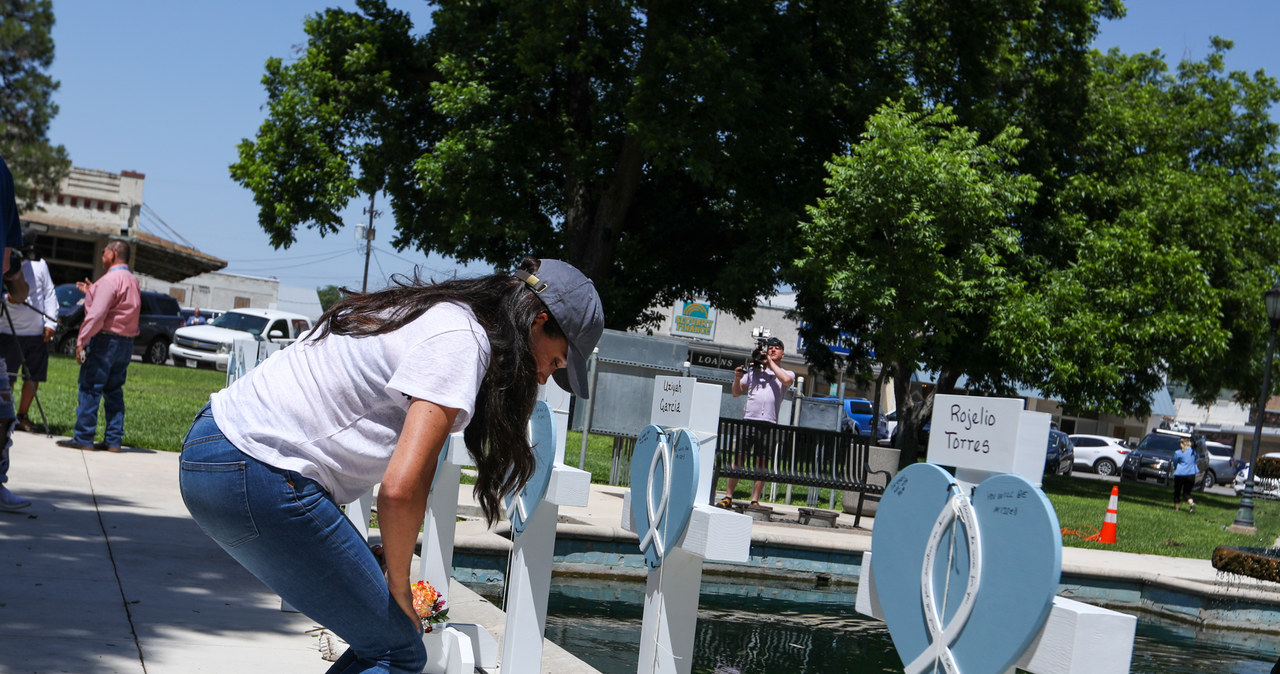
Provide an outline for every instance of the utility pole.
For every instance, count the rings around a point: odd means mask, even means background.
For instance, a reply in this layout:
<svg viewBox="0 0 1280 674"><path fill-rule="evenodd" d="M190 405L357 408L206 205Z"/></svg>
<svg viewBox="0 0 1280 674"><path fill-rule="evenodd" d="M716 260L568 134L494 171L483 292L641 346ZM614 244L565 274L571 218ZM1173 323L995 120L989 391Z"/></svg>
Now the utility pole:
<svg viewBox="0 0 1280 674"><path fill-rule="evenodd" d="M369 216L369 224L365 232L365 254L364 271L362 283L362 293L367 292L367 281L372 242L375 237L375 233L373 221L380 214L374 208L374 199L376 196L376 191L371 192L370 207L364 209L364 213Z"/></svg>

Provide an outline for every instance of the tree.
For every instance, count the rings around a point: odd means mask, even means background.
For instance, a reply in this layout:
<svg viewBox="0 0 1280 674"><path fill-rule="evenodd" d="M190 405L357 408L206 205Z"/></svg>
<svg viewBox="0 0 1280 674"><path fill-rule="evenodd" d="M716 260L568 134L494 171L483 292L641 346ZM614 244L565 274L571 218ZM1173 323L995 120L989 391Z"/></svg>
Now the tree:
<svg viewBox="0 0 1280 674"><path fill-rule="evenodd" d="M955 114L944 106L925 112L911 112L900 102L888 105L869 120L865 134L849 155L832 160L825 197L808 209L809 220L799 225L803 252L794 269L798 285L798 311L808 322L802 333L810 344L833 343L841 332L854 337L846 342L855 371L868 372L872 360L888 366L895 373L897 406L905 432L899 433L905 463L915 462L915 430L931 409L932 397L922 406L908 405L908 383L918 366L943 373L939 388L949 390L961 373L996 383L1003 377L1000 358L983 345L986 330L1018 280L1014 272L1020 252L1012 215L1034 199L1037 182L1032 176L1012 174L1017 152L1025 143L1012 128L981 144L975 132L955 125ZM810 347L806 355L821 366L826 349Z"/></svg>
<svg viewBox="0 0 1280 674"><path fill-rule="evenodd" d="M900 86L886 49L891 3L881 0L826 3L708 0L636 4L625 0L516 0L504 3L438 2L430 34L415 39L405 17L377 0L359 0L362 15L333 10L307 20L308 46L295 63L269 62L265 79L270 114L255 140L243 142L231 175L253 191L272 244L287 247L299 226L316 227L322 235L339 227L337 211L359 192L387 191L398 226L394 244L507 267L526 253L567 258L594 279L604 298L609 326L622 328L657 319L648 309L681 297L704 296L723 310L749 316L759 295L774 290L784 261L794 257L794 223L821 188L822 162L846 145L877 103Z"/></svg>
<svg viewBox="0 0 1280 674"><path fill-rule="evenodd" d="M1171 73L1161 54L1096 53L1077 171L1065 177L1053 203L1058 213L1053 239L1044 239L1039 251L1059 250L1029 262L1040 272L1019 289L992 335L1008 353L1017 354L1016 369L1076 410L1147 413L1150 394L1170 378L1184 383L1198 401L1208 403L1224 389L1240 390L1250 403L1259 388L1267 325L1261 295L1280 275L1280 238L1277 141L1280 131L1268 112L1280 99L1276 81L1262 73L1225 72L1222 59L1231 42L1214 38L1210 55L1202 62L1184 61Z"/></svg>
<svg viewBox="0 0 1280 674"><path fill-rule="evenodd" d="M317 293L322 311L328 310L333 305L342 299L342 294L340 288L335 285L329 285L317 288Z"/></svg>
<svg viewBox="0 0 1280 674"><path fill-rule="evenodd" d="M1277 130L1267 111L1280 100L1278 84L1264 74L1225 73L1222 55L1231 44L1214 39L1214 52L1202 62L1184 62L1171 74L1161 54L1094 53L1072 154L1052 163L1035 202L1004 199L984 218L973 215L970 201L937 188L958 181L993 199L1024 167L1011 156L1017 147L990 142L1000 153L974 183L975 163L941 161L957 147L942 130L915 131L893 107L877 118L851 156L833 162L826 197L810 210L811 222L801 225L802 239L813 257L798 264L799 314L811 323L804 337L811 343L833 343L841 331L856 337L850 366L863 374L883 362L903 385L918 366L938 373L937 392L949 393L962 373L972 393L1011 394L1016 384L1031 384L1072 411L1146 415L1153 392L1171 378L1185 383L1199 401L1212 400L1222 388L1256 392L1267 326L1260 297L1280 272ZM928 399L905 415L903 461L915 460L914 430L932 408ZM822 349L809 349L810 361L830 360ZM904 409L905 386L899 385L899 409Z"/></svg>
<svg viewBox="0 0 1280 674"><path fill-rule="evenodd" d="M59 85L46 72L54 58L54 46L51 34L54 18L51 0L6 0L0 3L0 153L14 174L18 198L22 209L33 209L38 191L56 191L60 181L69 174L70 164L65 147L51 145L47 137L49 125L58 110L51 97Z"/></svg>
<svg viewBox="0 0 1280 674"><path fill-rule="evenodd" d="M410 35L411 23L405 13L388 9L381 0L360 0L361 14L332 9L306 19L304 28L311 39L292 64L275 57L267 61L263 83L267 91L268 114L254 141L244 140L239 145L239 160L230 166L230 176L251 190L259 207L259 222L275 247L287 247L295 241L298 226L314 227L321 236L337 232L342 224L339 215L353 197L386 191L399 198L416 191L412 164L430 138L423 134L438 126L428 98L432 59L424 53L424 43Z"/></svg>

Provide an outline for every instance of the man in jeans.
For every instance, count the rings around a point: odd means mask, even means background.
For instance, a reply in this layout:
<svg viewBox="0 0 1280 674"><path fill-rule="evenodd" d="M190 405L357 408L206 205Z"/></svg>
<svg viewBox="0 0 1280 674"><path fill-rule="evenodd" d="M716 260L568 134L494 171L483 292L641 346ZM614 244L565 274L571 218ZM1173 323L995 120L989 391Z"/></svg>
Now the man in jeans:
<svg viewBox="0 0 1280 674"><path fill-rule="evenodd" d="M79 376L79 395L74 433L72 439L57 441L58 445L82 450L103 449L113 452L121 452L125 409L122 389L132 355L134 338L138 335L141 303L139 283L128 267L129 247L123 240L111 240L102 252L102 263L107 272L91 285L87 280L76 284L85 294L85 315L77 338L76 356L81 365ZM104 442L94 445L100 400L103 404L105 416Z"/></svg>
<svg viewBox="0 0 1280 674"><path fill-rule="evenodd" d="M0 157L0 237L3 241L3 281L10 300L16 302L26 300L28 288L20 268L10 268L10 253L23 246L13 178L4 160ZM12 398L12 391L7 377L0 377L0 510L14 512L30 507L31 502L12 493L5 485L8 479L9 453L16 418ZM0 367L8 368L1 356Z"/></svg>

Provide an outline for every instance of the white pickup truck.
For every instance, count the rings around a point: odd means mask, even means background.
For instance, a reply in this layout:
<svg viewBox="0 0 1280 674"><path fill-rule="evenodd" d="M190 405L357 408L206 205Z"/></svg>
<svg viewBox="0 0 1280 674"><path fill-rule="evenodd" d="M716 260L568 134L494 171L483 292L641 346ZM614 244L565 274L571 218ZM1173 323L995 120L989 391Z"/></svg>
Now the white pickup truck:
<svg viewBox="0 0 1280 674"><path fill-rule="evenodd" d="M240 308L228 311L206 324L188 326L177 329L168 353L176 366L184 367L189 361L198 367L204 364L226 372L234 340L245 338L245 332L257 338L285 345L305 335L312 327L311 320L303 315L267 309Z"/></svg>

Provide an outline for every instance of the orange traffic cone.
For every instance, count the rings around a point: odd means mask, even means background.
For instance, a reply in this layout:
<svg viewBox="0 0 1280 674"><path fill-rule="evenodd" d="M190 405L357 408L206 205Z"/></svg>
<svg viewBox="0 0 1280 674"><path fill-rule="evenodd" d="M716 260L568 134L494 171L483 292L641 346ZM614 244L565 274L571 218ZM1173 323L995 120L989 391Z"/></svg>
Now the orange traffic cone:
<svg viewBox="0 0 1280 674"><path fill-rule="evenodd" d="M1116 544L1116 529L1118 501L1118 486L1113 486L1110 497L1102 529L1098 536L1097 541L1106 544Z"/></svg>

